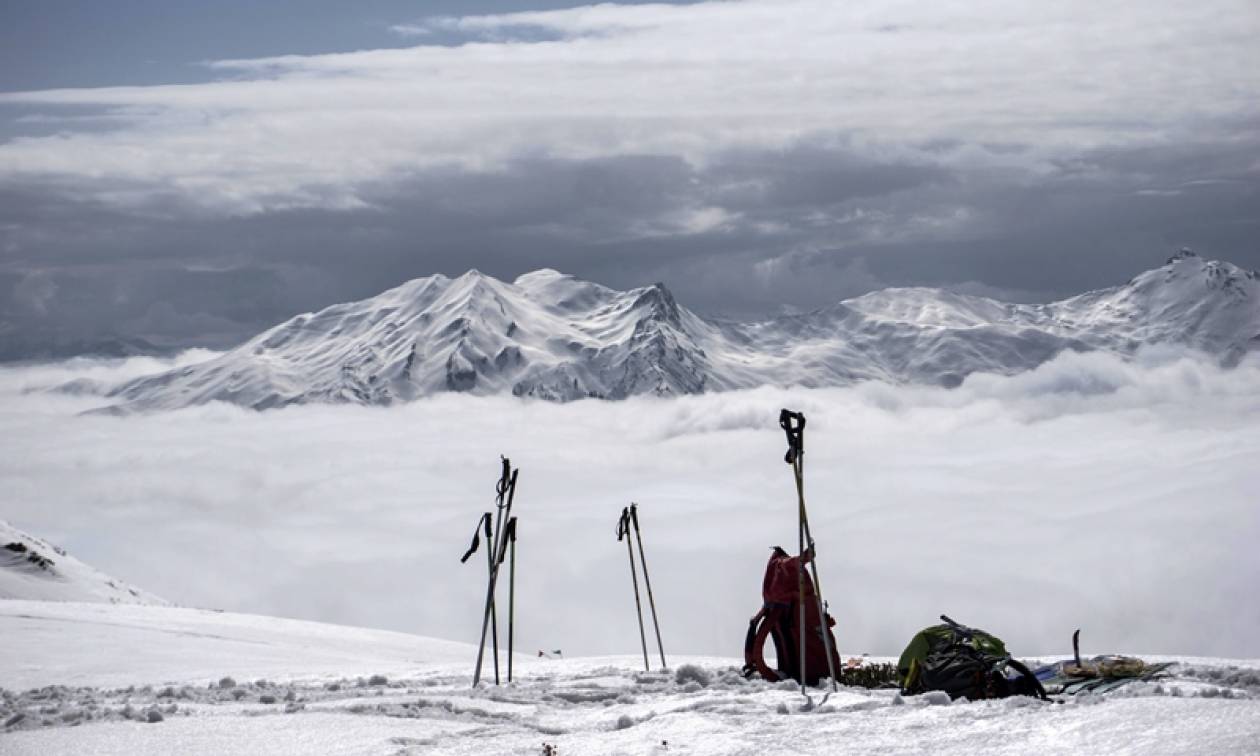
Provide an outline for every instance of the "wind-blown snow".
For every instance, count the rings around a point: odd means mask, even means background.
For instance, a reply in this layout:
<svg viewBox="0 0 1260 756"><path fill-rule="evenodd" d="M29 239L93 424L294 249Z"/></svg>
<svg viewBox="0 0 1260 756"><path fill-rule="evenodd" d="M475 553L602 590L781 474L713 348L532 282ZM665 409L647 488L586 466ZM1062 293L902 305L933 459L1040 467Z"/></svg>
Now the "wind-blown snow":
<svg viewBox="0 0 1260 756"><path fill-rule="evenodd" d="M707 320L679 305L662 283L622 293L549 270L535 271L507 284L473 270L453 280L440 275L417 279L375 297L292 318L218 358L126 383L109 394L121 408L171 409L220 400L260 409L314 401L387 405L441 392L520 395L563 401L591 397L619 399L640 394L679 395L769 385L819 387L848 385L867 380L954 386L973 373L1016 374L1033 368L1066 351L1099 351L1128 356L1144 345L1177 345L1197 349L1233 365L1260 342L1260 278L1256 273L1184 252L1126 284L1045 305L1019 305L932 289L887 289L812 312L748 324Z"/></svg>
<svg viewBox="0 0 1260 756"><path fill-rule="evenodd" d="M550 744L561 754L621 754L910 753L980 754L1069 753L1246 753L1260 740L1260 674L1255 661L1183 658L1166 680L1135 684L1110 694L1043 703L1027 698L954 704L935 696L902 697L890 690L842 689L809 710L792 685L743 680L732 658L673 657L675 669L692 664L701 674L640 670L634 655L557 660L518 657L515 683L501 688L469 686L471 646L379 631L183 609L12 601L0 603L0 637L16 642L0 646L0 751L7 753L178 754L539 754Z"/></svg>

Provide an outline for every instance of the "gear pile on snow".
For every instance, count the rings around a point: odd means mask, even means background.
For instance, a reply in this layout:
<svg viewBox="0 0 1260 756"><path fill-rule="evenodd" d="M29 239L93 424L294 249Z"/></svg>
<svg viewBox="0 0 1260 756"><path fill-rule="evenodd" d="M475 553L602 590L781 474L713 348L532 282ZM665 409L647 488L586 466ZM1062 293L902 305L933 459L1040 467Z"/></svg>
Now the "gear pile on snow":
<svg viewBox="0 0 1260 756"><path fill-rule="evenodd" d="M935 690L947 693L951 699L966 698L970 700L1002 698L1014 695L1035 695L1045 700L1046 693L1036 676L1025 665L1011 657L1002 640L982 630L967 627L955 622L945 615L941 615L942 624L929 627L916 634L902 654L898 663L902 693L917 694Z"/></svg>

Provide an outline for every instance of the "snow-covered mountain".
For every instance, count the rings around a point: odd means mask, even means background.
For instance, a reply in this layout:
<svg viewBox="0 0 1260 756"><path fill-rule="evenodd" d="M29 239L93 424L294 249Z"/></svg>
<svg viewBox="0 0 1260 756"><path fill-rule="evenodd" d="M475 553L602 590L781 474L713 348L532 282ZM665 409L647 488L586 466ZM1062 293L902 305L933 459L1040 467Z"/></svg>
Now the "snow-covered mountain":
<svg viewBox="0 0 1260 756"><path fill-rule="evenodd" d="M308 402L347 402L385 405L443 391L528 396L554 400L686 394L764 385L837 386L867 380L955 386L973 372L1012 374L1033 368L1065 350L1104 350L1128 356L1144 344L1176 344L1203 350L1230 364L1260 344L1260 276L1225 262L1207 261L1185 250L1125 284L1042 305L1012 304L930 288L889 288L804 314L746 323L706 319L680 306L662 283L622 292L546 269L526 274L508 284L473 270L455 279L439 275L414 280L369 299L335 306L288 320L215 359L126 383L110 393L122 409L175 408L221 400L261 409Z"/></svg>
<svg viewBox="0 0 1260 756"><path fill-rule="evenodd" d="M18 529L0 519L0 599L13 599L140 604L168 606L170 602L104 574L68 554L62 549Z"/></svg>

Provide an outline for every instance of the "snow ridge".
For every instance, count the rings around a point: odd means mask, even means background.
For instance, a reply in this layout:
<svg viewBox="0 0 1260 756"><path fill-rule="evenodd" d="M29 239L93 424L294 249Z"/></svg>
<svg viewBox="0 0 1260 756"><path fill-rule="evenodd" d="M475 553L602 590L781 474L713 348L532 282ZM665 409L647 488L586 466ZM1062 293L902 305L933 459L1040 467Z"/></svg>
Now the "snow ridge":
<svg viewBox="0 0 1260 756"><path fill-rule="evenodd" d="M106 575L67 554L65 550L17 529L7 522L0 520L0 600L18 599L56 601L93 602L170 606L166 600Z"/></svg>
<svg viewBox="0 0 1260 756"><path fill-rule="evenodd" d="M956 386L975 371L1008 375L1031 369L1066 350L1102 350L1128 356L1144 345L1169 344L1201 350L1231 365L1260 345L1260 276L1226 262L1205 260L1186 250L1124 284L1041 305L1016 304L929 288L888 288L804 314L746 323L706 319L679 305L663 283L621 292L544 268L507 283L473 270L454 279L439 275L412 280L375 297L297 316L210 361L127 382L108 394L119 403L110 411L178 408L219 400L259 409L313 402L389 405L444 391L522 396L561 401L589 398L618 399L638 395L670 396L764 385L839 386L866 380Z"/></svg>

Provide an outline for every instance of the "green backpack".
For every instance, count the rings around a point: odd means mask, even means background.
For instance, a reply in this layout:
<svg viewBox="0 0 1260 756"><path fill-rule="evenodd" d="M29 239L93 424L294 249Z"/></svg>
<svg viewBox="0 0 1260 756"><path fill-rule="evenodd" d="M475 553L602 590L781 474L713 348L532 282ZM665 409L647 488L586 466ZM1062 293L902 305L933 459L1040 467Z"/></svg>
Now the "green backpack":
<svg viewBox="0 0 1260 756"><path fill-rule="evenodd" d="M1001 698L1013 695L1035 695L1045 700L1046 695L1034 674L1024 665L1011 657L1002 640L985 631L960 625L945 615L940 616L945 624L928 627L916 634L899 658L898 669L902 693L918 694L934 690L944 691L953 699L964 697L970 700Z"/></svg>

